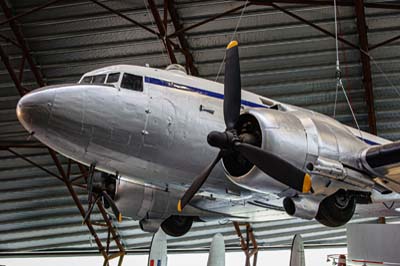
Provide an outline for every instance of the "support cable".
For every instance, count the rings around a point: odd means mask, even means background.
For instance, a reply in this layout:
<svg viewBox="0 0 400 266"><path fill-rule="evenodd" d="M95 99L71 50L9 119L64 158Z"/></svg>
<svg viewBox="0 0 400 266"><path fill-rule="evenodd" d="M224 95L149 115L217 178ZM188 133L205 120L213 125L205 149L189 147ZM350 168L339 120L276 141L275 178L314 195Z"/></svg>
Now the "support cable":
<svg viewBox="0 0 400 266"><path fill-rule="evenodd" d="M246 2L242 9L241 13L235 28L231 38L230 41L230 42L234 40L235 37L239 26L242 18L247 7L249 3L249 0L246 0ZM224 53L224 56L222 61L219 67L219 68L215 81L217 82L218 79L222 69L223 64L224 64L226 57L226 53Z"/></svg>
<svg viewBox="0 0 400 266"><path fill-rule="evenodd" d="M334 0L334 13L335 33L335 37L336 59L336 89L334 107L333 113L333 117L336 118L336 110L338 97L339 89L341 89L342 90L346 100L357 128L359 132L360 137L362 138L362 133L353 109L350 102L342 81L340 65L339 52L338 30L337 11L337 5L336 0Z"/></svg>

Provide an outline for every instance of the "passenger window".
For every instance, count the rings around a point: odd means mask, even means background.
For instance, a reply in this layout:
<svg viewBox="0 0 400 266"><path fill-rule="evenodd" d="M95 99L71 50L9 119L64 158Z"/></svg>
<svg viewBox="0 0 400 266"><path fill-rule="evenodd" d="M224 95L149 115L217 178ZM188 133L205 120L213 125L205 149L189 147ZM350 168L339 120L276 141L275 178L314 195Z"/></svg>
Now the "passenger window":
<svg viewBox="0 0 400 266"><path fill-rule="evenodd" d="M104 74L100 75L94 76L92 83L96 84L100 84L104 83L106 78L106 74Z"/></svg>
<svg viewBox="0 0 400 266"><path fill-rule="evenodd" d="M143 77L130 74L124 72L121 84L121 87L127 89L138 91L143 91Z"/></svg>
<svg viewBox="0 0 400 266"><path fill-rule="evenodd" d="M118 82L120 74L121 73L110 73L107 78L106 84L107 83L113 83Z"/></svg>
<svg viewBox="0 0 400 266"><path fill-rule="evenodd" d="M92 83L93 76L88 76L84 77L82 81L81 82L81 83L88 84Z"/></svg>

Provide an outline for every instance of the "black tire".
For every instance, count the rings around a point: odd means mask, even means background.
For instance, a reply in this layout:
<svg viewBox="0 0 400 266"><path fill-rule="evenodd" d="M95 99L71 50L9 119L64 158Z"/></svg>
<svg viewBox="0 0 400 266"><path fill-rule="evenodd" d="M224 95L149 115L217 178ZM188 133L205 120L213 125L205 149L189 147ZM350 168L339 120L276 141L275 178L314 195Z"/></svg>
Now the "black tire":
<svg viewBox="0 0 400 266"><path fill-rule="evenodd" d="M170 236L177 237L185 235L191 228L193 223L193 217L185 216L173 216L175 215L171 216L167 219L161 224L161 227L166 234Z"/></svg>
<svg viewBox="0 0 400 266"><path fill-rule="evenodd" d="M351 219L353 215L355 210L356 204L355 198L344 191L340 190L332 195L324 199L320 204L318 212L316 216L316 220L322 224L331 227L336 227L341 226L347 223Z"/></svg>

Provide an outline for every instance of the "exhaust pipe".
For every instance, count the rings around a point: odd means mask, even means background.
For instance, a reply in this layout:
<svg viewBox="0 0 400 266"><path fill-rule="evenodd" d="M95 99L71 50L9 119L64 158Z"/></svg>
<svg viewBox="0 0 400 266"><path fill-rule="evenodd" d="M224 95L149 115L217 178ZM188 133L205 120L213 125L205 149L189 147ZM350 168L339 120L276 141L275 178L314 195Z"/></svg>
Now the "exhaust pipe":
<svg viewBox="0 0 400 266"><path fill-rule="evenodd" d="M310 220L314 218L317 214L319 207L320 203L323 199L323 197L317 197L313 196L315 197L297 197L289 198L291 197L286 197L283 202L283 206L285 210L289 215L305 219L309 219Z"/></svg>

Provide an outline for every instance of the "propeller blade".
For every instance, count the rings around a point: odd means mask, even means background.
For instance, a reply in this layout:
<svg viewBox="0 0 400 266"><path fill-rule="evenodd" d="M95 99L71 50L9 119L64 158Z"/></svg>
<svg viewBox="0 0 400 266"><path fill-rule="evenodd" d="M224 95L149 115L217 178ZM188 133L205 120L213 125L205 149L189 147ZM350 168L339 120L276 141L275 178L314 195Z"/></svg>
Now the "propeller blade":
<svg viewBox="0 0 400 266"><path fill-rule="evenodd" d="M119 210L114 201L105 191L102 191L102 195L105 201L107 201L111 208L114 214L117 219L118 222L122 222L122 214Z"/></svg>
<svg viewBox="0 0 400 266"><path fill-rule="evenodd" d="M196 177L191 185L188 190L187 190L179 201L177 207L178 212L182 212L183 209L190 201L199 190L206 180L215 166L220 160L222 157L222 151L219 152L219 153L212 163L205 169L203 171L200 175Z"/></svg>
<svg viewBox="0 0 400 266"><path fill-rule="evenodd" d="M86 224L86 223L90 218L90 217L95 205L100 198L100 196L97 196L94 202L91 205L90 204L86 213L83 221L82 224Z"/></svg>
<svg viewBox="0 0 400 266"><path fill-rule="evenodd" d="M240 114L241 102L241 87L240 68L238 48L238 44L237 41L233 41L228 44L226 52L225 74L224 81L224 104L223 109L224 113L224 117L227 130L233 129L238 119Z"/></svg>
<svg viewBox="0 0 400 266"><path fill-rule="evenodd" d="M240 152L247 160L251 162L264 172L276 180L300 192L305 193L309 192L311 189L311 177L306 173L300 169L294 166L285 160L256 146L245 143L236 142L234 149Z"/></svg>

